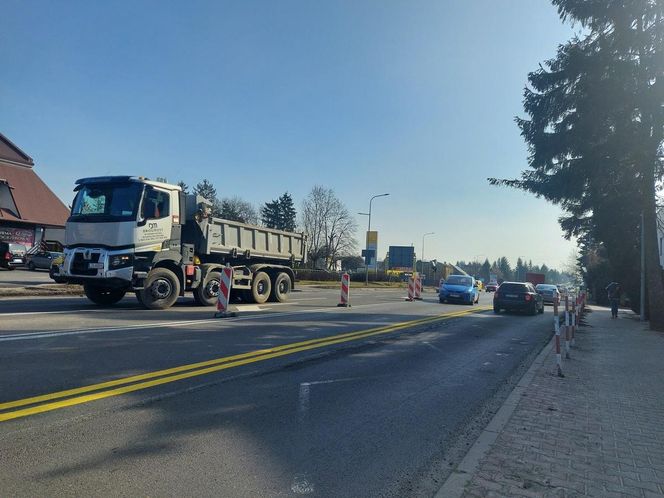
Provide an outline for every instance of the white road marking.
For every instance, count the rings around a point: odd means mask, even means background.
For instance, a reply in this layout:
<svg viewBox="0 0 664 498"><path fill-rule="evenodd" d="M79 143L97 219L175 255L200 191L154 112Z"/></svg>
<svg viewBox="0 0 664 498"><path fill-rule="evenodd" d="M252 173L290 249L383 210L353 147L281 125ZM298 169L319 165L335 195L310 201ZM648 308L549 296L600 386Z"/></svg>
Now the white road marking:
<svg viewBox="0 0 664 498"><path fill-rule="evenodd" d="M422 343L437 351L443 353L444 351L432 344L426 341L425 341Z"/></svg>

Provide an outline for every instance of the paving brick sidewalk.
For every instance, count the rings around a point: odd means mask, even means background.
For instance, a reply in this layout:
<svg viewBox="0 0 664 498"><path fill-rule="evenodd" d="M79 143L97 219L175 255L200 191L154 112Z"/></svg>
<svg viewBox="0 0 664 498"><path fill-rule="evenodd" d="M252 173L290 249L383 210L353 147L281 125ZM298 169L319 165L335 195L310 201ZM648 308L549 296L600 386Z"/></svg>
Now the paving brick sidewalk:
<svg viewBox="0 0 664 498"><path fill-rule="evenodd" d="M621 311L619 319L613 321L607 308L591 307L585 318L586 326L580 328L576 336L576 346L571 352L571 359L563 361L564 378L555 377L555 355L550 352L523 393L514 412L483 459L465 490L465 497L522 496L590 496L603 497L632 496L639 497L664 496L664 333L651 332L632 312Z"/></svg>

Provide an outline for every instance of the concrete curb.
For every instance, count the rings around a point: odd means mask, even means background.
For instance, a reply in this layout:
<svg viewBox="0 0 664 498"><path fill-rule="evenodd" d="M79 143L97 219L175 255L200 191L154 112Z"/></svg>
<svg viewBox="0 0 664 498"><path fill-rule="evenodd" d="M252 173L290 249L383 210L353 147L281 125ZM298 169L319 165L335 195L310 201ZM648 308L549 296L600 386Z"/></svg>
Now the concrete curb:
<svg viewBox="0 0 664 498"><path fill-rule="evenodd" d="M461 497L465 491L465 487L470 481L479 467L479 462L487 453L511 417L517 406L525 389L529 386L537 371L544 363L550 353L554 344L555 337L554 335L541 351L505 401L462 460L435 495L435 498L454 498Z"/></svg>

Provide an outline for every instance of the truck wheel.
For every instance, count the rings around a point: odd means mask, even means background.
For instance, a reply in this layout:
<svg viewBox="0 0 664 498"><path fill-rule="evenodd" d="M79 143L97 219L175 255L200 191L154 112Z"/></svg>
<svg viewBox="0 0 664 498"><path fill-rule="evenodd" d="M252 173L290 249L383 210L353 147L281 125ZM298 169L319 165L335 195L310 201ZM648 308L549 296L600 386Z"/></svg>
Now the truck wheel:
<svg viewBox="0 0 664 498"><path fill-rule="evenodd" d="M251 292L253 301L258 304L262 304L266 302L270 295L271 291L271 282L267 273L263 272L258 272L254 277L252 283Z"/></svg>
<svg viewBox="0 0 664 498"><path fill-rule="evenodd" d="M144 289L140 291L141 295L140 300L145 307L149 309L165 309L170 307L174 304L178 297L180 292L180 283L176 275L170 270L166 268L157 268L150 271L144 283Z"/></svg>
<svg viewBox="0 0 664 498"><path fill-rule="evenodd" d="M219 271L208 272L204 280L193 292L194 300L198 305L205 306L212 306L216 304L219 292L219 286L221 275Z"/></svg>
<svg viewBox="0 0 664 498"><path fill-rule="evenodd" d="M285 272L281 272L277 274L274 284L273 283L272 292L270 298L271 300L282 303L288 301L289 296L292 287L292 283L289 275Z"/></svg>
<svg viewBox="0 0 664 498"><path fill-rule="evenodd" d="M127 290L121 289L108 288L90 285L89 284L84 286L84 292L87 298L94 303L99 305L106 306L114 304L120 301L124 296Z"/></svg>

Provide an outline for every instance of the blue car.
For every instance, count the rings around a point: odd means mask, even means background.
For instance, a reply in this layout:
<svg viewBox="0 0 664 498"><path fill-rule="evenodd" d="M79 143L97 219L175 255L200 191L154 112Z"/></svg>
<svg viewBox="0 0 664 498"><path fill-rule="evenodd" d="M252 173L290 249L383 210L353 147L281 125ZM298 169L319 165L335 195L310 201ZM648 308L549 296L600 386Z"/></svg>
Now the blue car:
<svg viewBox="0 0 664 498"><path fill-rule="evenodd" d="M439 303L452 302L458 302L472 305L479 301L479 292L475 284L475 278L465 275L450 275L445 282L442 283L439 290Z"/></svg>

